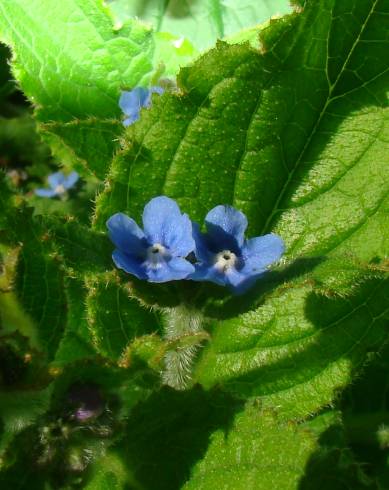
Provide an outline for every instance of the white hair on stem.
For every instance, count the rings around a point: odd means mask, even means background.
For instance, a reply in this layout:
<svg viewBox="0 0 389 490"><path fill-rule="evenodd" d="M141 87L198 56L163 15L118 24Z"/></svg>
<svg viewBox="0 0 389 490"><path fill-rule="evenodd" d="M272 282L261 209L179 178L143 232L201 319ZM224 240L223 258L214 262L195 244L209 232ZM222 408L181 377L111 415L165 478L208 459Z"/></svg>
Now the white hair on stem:
<svg viewBox="0 0 389 490"><path fill-rule="evenodd" d="M192 378L192 368L195 357L205 336L199 335L197 341L195 335L205 333L203 329L204 319L203 315L197 311L188 308L183 306L179 306L174 308L165 309L164 320L165 340L170 341L173 345L176 341L178 345L166 353L164 359L165 368L162 374L162 379L163 383L177 390L183 390L187 388ZM185 345L185 338L189 339L191 345Z"/></svg>

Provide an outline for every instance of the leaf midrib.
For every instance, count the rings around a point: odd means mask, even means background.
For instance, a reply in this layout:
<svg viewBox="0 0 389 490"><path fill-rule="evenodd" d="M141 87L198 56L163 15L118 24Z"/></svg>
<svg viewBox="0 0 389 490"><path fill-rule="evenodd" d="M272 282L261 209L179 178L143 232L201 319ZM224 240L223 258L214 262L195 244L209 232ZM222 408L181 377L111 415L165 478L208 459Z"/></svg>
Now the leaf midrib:
<svg viewBox="0 0 389 490"><path fill-rule="evenodd" d="M322 108L307 140L295 162L293 169L289 172L288 177L284 185L277 198L268 218L263 226L260 234L262 235L269 231L273 228L275 215L279 209L279 206L288 190L289 190L289 185L293 178L310 145L325 114L328 107L335 98L332 95L356 47L357 46L370 18L373 13L378 2L378 0L374 0L374 2L346 58L333 84L328 86L328 94ZM328 61L329 57L327 56L325 72L329 83L328 68ZM328 56L328 47L330 32L328 32L327 41L327 54ZM339 98L340 96L335 97Z"/></svg>

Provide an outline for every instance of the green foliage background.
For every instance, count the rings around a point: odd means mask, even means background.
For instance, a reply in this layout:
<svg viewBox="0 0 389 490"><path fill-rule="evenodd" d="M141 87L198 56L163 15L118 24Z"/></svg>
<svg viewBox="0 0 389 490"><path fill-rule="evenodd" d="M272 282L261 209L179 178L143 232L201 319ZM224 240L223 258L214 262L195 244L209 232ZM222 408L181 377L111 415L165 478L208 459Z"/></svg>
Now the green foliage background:
<svg viewBox="0 0 389 490"><path fill-rule="evenodd" d="M384 0L309 0L289 6L287 2L189 1L182 2L113 0L106 5L97 0L0 0L0 39L12 51L11 74L33 107L33 115L8 73L0 79L0 162L6 171L0 174L0 488L156 489L384 489L389 487L388 450L388 245L389 129L388 2ZM236 298L218 287L188 282L157 285L140 282L112 267L112 246L105 233L105 220L119 210L139 220L146 201L162 193L175 199L191 218L201 222L209 209L221 203L233 204L248 216L250 237L274 231L285 240L287 251L281 263L243 297ZM158 83L171 87L161 97L154 95L151 109L143 110L140 121L124 130L118 103L121 90ZM65 171L76 169L83 179L68 201L38 199L33 192L59 164ZM104 401L102 412L83 425L71 418L70 389L77 383L97 385ZM191 369L180 373L180 356L192 354ZM6 73L7 47L1 46L2 73Z"/></svg>

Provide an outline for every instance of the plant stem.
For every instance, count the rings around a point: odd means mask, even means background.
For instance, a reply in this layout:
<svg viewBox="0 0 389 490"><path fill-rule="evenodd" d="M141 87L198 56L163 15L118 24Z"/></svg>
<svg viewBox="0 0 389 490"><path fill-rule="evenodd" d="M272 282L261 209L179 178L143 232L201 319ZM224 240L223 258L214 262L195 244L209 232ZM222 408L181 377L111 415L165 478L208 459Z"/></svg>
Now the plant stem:
<svg viewBox="0 0 389 490"><path fill-rule="evenodd" d="M175 347L167 352L164 359L165 365L165 369L162 376L163 383L178 390L183 390L187 388L192 378L192 368L194 359L205 336L197 335L201 333L205 333L203 329L204 319L202 314L185 306L178 306L178 307L166 309L164 316L165 339L171 342ZM188 339L193 341L188 346ZM182 342L180 346L180 339Z"/></svg>

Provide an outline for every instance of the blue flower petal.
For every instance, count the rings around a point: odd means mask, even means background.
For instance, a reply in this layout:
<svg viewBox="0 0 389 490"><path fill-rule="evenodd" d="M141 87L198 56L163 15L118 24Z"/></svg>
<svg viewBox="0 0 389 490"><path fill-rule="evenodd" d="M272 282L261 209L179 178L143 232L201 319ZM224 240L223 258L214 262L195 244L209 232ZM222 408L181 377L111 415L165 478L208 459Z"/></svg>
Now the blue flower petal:
<svg viewBox="0 0 389 490"><path fill-rule="evenodd" d="M116 248L112 254L112 258L116 266L121 269L130 274L134 275L138 278L143 280L148 278L144 268L142 267L141 262L134 257L130 255L126 254Z"/></svg>
<svg viewBox="0 0 389 490"><path fill-rule="evenodd" d="M34 190L35 194L40 197L44 197L48 198L55 197L57 194L54 189L47 189L39 188Z"/></svg>
<svg viewBox="0 0 389 490"><path fill-rule="evenodd" d="M183 279L187 278L190 274L194 272L195 268L192 264L183 258L178 257L174 257L168 262L168 266L171 271L173 277L174 275L174 280Z"/></svg>
<svg viewBox="0 0 389 490"><path fill-rule="evenodd" d="M199 263L194 264L195 271L187 278L196 281L201 281L208 280L209 273L210 269L209 265L206 263L199 262Z"/></svg>
<svg viewBox="0 0 389 490"><path fill-rule="evenodd" d="M147 267L147 276L149 281L159 283L166 282L174 280L186 279L194 270L194 266L184 259L177 257L173 257L167 262L162 262L156 267ZM143 264L146 265L146 262Z"/></svg>
<svg viewBox="0 0 389 490"><path fill-rule="evenodd" d="M215 283L224 287L227 283L226 275L217 270L214 266L207 263L200 263L194 264L195 270L188 278L195 281L206 281Z"/></svg>
<svg viewBox="0 0 389 490"><path fill-rule="evenodd" d="M250 287L252 287L262 274L262 273L252 275L248 275L242 272L235 269L231 269L227 274L228 284L232 290L234 294L242 294L246 292Z"/></svg>
<svg viewBox="0 0 389 490"><path fill-rule="evenodd" d="M250 239L246 241L242 249L242 255L244 262L244 266L241 272L248 274L258 274L266 270L267 267L274 262L280 259L285 249L284 241L277 235L273 234L268 234L263 236Z"/></svg>
<svg viewBox="0 0 389 490"><path fill-rule="evenodd" d="M170 252L174 256L180 256L184 257L194 250L195 246L194 240L192 236L192 224L187 215L181 213L179 207L175 201L165 196L160 196L153 199L145 206L143 214L143 220L144 230L149 243L153 244L158 243L168 247Z"/></svg>
<svg viewBox="0 0 389 490"><path fill-rule="evenodd" d="M77 172L74 171L67 175L64 180L63 185L66 188L64 189L69 189L73 187L78 180L79 178L79 176Z"/></svg>
<svg viewBox="0 0 389 490"><path fill-rule="evenodd" d="M133 116L139 113L141 107L145 106L149 99L149 90L141 87L137 87L130 91L123 91L120 97L119 102L119 106L125 115Z"/></svg>
<svg viewBox="0 0 389 490"><path fill-rule="evenodd" d="M117 248L126 253L141 257L145 255L147 244L144 233L139 227L133 219L122 213L117 213L108 219L106 225L109 231L110 238Z"/></svg>
<svg viewBox="0 0 389 490"><path fill-rule="evenodd" d="M60 171L58 171L48 176L48 180L49 186L53 189L55 189L57 186L62 185L64 184L65 178L64 174Z"/></svg>
<svg viewBox="0 0 389 490"><path fill-rule="evenodd" d="M162 95L163 94L165 90L161 87L157 86L152 86L150 92L152 93L156 93L160 95Z"/></svg>
<svg viewBox="0 0 389 490"><path fill-rule="evenodd" d="M218 250L228 249L237 253L239 248L244 244L244 234L248 224L246 216L241 212L230 206L226 205L219 205L212 209L206 216L205 221L209 237L211 239L213 248L218 247Z"/></svg>
<svg viewBox="0 0 389 490"><path fill-rule="evenodd" d="M205 235L201 233L200 227L196 222L192 222L192 233L195 243L195 247L194 252L197 259L201 262L207 263L212 260L213 254L209 251Z"/></svg>
<svg viewBox="0 0 389 490"><path fill-rule="evenodd" d="M119 105L121 109L127 117L124 119L123 124L126 127L136 122L140 117L140 111L142 107L148 108L151 104L151 97L152 93L162 94L165 91L161 87L155 86L150 89L151 90L141 87L137 87L130 91L123 91L119 100Z"/></svg>
<svg viewBox="0 0 389 490"><path fill-rule="evenodd" d="M133 115L124 119L123 121L123 125L126 127L127 127L136 122L140 117L140 115L141 114L137 113Z"/></svg>
<svg viewBox="0 0 389 490"><path fill-rule="evenodd" d="M141 88L142 92L139 93L139 100L141 107L146 107L146 108L150 107L151 103L151 92L149 89L145 89Z"/></svg>

